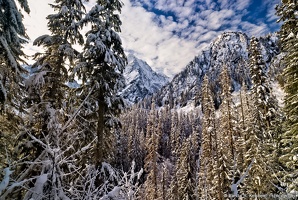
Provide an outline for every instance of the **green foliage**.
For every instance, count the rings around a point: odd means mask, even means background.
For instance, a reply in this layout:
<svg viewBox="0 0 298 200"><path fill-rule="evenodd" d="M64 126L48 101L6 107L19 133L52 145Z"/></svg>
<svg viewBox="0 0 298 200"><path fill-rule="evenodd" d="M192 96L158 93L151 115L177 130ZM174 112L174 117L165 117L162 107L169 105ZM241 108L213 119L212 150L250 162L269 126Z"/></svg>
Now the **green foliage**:
<svg viewBox="0 0 298 200"><path fill-rule="evenodd" d="M286 169L287 173L284 174L284 181L287 186L287 191L290 192L298 191L298 183L297 185L298 177L298 162L296 161L298 153L298 141L297 137L298 133L298 44L298 20L297 16L298 8L298 2L294 0L281 1L283 2L277 7L277 14L279 17L279 22L284 22L281 26L279 34L280 34L281 44L282 49L285 53L284 60L285 68L283 74L285 78L284 89L286 93L285 100L285 104L284 111L286 115L286 120L284 125L285 131L281 137L281 154L280 161Z"/></svg>

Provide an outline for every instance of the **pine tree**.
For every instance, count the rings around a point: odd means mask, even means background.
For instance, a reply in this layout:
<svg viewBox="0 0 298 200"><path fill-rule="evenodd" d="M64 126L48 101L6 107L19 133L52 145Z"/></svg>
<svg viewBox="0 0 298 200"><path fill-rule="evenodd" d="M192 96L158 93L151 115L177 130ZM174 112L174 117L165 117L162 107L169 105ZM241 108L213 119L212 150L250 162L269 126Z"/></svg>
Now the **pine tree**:
<svg viewBox="0 0 298 200"><path fill-rule="evenodd" d="M193 199L199 199L199 193L198 195L199 187L199 168L200 158L201 140L201 132L202 134L201 125L201 121L199 109L200 108L196 108L191 114L191 118L192 134L190 135L191 145L190 156L191 164L190 162L191 167L193 183L194 191Z"/></svg>
<svg viewBox="0 0 298 200"><path fill-rule="evenodd" d="M172 114L171 123L171 136L170 134L171 142L171 157L174 163L177 161L178 157L179 156L178 151L180 147L180 122L178 118L178 113L174 111Z"/></svg>
<svg viewBox="0 0 298 200"><path fill-rule="evenodd" d="M298 70L297 62L298 56L298 30L297 26L298 22L297 16L298 8L298 2L295 0L283 0L281 4L277 8L277 15L280 17L279 22L284 22L281 26L279 34L280 36L282 50L285 54L284 60L285 68L283 74L285 81L284 89L286 94L285 99L285 104L284 111L287 117L285 124L285 131L281 137L281 144L282 156L280 157L280 161L284 166L286 168L287 174L284 175L284 182L286 183L288 192L298 192L298 164L297 160L298 148L298 141L297 137L298 131Z"/></svg>
<svg viewBox="0 0 298 200"><path fill-rule="evenodd" d="M223 191L221 187L222 183L221 177L219 173L219 164L218 143L217 128L215 118L215 111L213 99L209 86L209 82L207 76L205 76L203 81L202 92L202 107L204 115L203 121L203 125L201 147L200 165L199 174L199 196L203 199L224 199L223 195L222 191Z"/></svg>
<svg viewBox="0 0 298 200"><path fill-rule="evenodd" d="M86 109L82 115L86 128L90 129L97 136L96 144L92 155L93 159L92 163L99 167L103 161L113 162L113 151L114 153L113 143L115 136L112 130L119 125L119 121L117 117L123 105L122 99L117 95L119 88L124 85L124 79L122 74L127 61L122 46L121 40L119 36L121 22L118 13L121 12L122 3L117 0L106 1L98 0L96 5L88 12L82 22L82 23L91 25L91 29L86 34L87 39L85 44L81 61L78 63L74 73L82 82L79 93L82 100L88 97L88 101L83 103Z"/></svg>
<svg viewBox="0 0 298 200"><path fill-rule="evenodd" d="M28 185L29 190L24 197L24 199L36 198L38 195L42 198L52 198L57 199L58 197L67 196L67 184L71 182L70 178L61 174L67 174L77 170L75 160L78 158L73 155L78 155L81 149L77 139L79 131L74 129L73 110L73 106L70 95L70 89L66 84L70 79L68 70L73 69L75 60L78 59L79 53L72 46L77 43L83 44L83 37L80 33L80 28L79 24L84 13L84 6L80 0L58 0L50 6L57 12L47 16L48 21L48 27L52 35L45 35L41 36L34 41L34 45L43 46L46 52L42 53L35 54L36 63L31 67L32 74L25 82L28 92L27 106L30 113L30 118L26 121L26 125L23 130L22 136L28 139L21 143L23 153L22 157L29 161L22 166L26 172L20 177L28 178L33 175L37 177L34 183ZM74 166L69 168L66 166ZM78 148L75 151L74 147ZM68 143L69 146L64 145Z"/></svg>
<svg viewBox="0 0 298 200"><path fill-rule="evenodd" d="M194 199L194 195L195 187L194 177L192 173L192 161L190 151L191 153L191 142L190 138L189 138L184 141L180 150L180 155L177 164L176 174L175 174L177 181L177 195L178 193L177 199L186 200Z"/></svg>
<svg viewBox="0 0 298 200"><path fill-rule="evenodd" d="M222 98L221 110L220 127L220 133L218 137L219 148L218 151L220 155L219 158L219 169L222 182L222 186L223 192L227 195L229 194L230 188L233 178L235 178L237 171L238 156L241 156L239 150L239 145L240 133L238 126L237 127L236 110L232 99L231 88L231 81L229 75L228 68L225 66L221 74Z"/></svg>
<svg viewBox="0 0 298 200"><path fill-rule="evenodd" d="M3 111L5 102L13 106L16 106L18 97L17 95L20 90L22 78L22 73L26 72L20 63L25 63L21 56L26 56L22 50L23 46L22 45L27 42L28 37L25 31L25 28L22 22L23 17L16 4L14 0L4 0L0 2L0 65L0 106L1 104L0 111ZM26 0L19 0L21 6L28 14L30 11Z"/></svg>
<svg viewBox="0 0 298 200"><path fill-rule="evenodd" d="M161 115L162 125L162 133L161 138L160 151L161 155L165 157L166 158L170 158L171 152L171 142L170 138L171 132L171 111L168 105L167 105L164 107L166 108L161 110Z"/></svg>
<svg viewBox="0 0 298 200"><path fill-rule="evenodd" d="M158 118L157 113L154 108L155 105L153 101L149 116L147 124L147 131L146 135L147 139L146 150L147 148L147 154L145 160L145 172L147 172L148 173L146 181L144 184L145 186L145 196L144 198L149 200L153 199L157 199L159 197L158 192L158 183L157 179L158 173L158 153L159 133L158 129L160 129L156 125L157 122L158 124Z"/></svg>
<svg viewBox="0 0 298 200"><path fill-rule="evenodd" d="M272 137L269 131L271 124L271 118L268 118L268 112L274 108L273 99L267 79L265 69L265 64L262 57L258 41L254 36L251 40L250 49L249 48L250 56L249 65L250 67L253 85L252 91L253 103L251 110L251 116L246 134L245 143L246 141L245 166L249 166L253 159L254 162L249 173L250 175L245 185L249 194L264 194L275 191L272 182L272 176L271 178L272 171L270 171L272 164L268 158L270 154L270 146L272 146Z"/></svg>
<svg viewBox="0 0 298 200"><path fill-rule="evenodd" d="M14 144L17 140L17 136L19 132L19 128L23 123L22 115L25 113L22 100L25 97L23 83L24 79L23 78L28 72L21 66L26 62L22 59L26 56L22 49L24 44L27 43L28 36L26 34L24 25L22 21L23 20L22 11L29 13L30 11L26 0L19 0L18 2L22 9L17 8L16 0L2 0L0 3L0 141L2 145L0 147L0 168L4 167L10 163L7 162L13 162L15 158ZM6 160L8 155L10 161Z"/></svg>

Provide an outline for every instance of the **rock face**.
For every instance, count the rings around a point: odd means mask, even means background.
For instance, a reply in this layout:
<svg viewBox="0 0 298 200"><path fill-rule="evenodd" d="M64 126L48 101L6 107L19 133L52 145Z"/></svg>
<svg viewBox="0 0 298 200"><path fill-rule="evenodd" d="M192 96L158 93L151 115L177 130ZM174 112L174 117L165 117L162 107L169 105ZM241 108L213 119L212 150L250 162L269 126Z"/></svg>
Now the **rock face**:
<svg viewBox="0 0 298 200"><path fill-rule="evenodd" d="M217 106L220 102L219 95L220 91L219 76L223 68L227 67L230 73L231 79L231 83L233 90L239 90L242 84L244 84L250 87L251 83L250 75L248 65L248 52L249 42L250 38L246 34L238 32L226 32L216 38L209 46L208 50L203 51L190 62L183 71L178 74L154 96L156 102L161 106L168 103L172 107L183 107L191 102L199 105L199 102L202 82L205 75L207 75L209 79L211 89L214 94L214 99ZM277 39L276 35L267 35L269 36L259 38L261 45L261 49L268 71L272 68L271 64L276 62L276 58L279 53L279 49L277 43Z"/></svg>
<svg viewBox="0 0 298 200"><path fill-rule="evenodd" d="M137 58L130 53L128 56L128 64L126 67L123 75L124 75L126 86L122 91L121 94L128 103L136 103L143 99L147 96L151 95L155 93L159 90L166 84L168 83L169 78L164 75L154 72L149 65L145 62Z"/></svg>

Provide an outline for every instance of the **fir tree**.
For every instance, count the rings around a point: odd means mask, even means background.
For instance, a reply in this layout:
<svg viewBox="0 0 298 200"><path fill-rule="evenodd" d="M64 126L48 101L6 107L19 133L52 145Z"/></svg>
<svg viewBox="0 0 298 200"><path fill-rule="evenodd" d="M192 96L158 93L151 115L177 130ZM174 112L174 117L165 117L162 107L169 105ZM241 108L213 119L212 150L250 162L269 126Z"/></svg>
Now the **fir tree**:
<svg viewBox="0 0 298 200"><path fill-rule="evenodd" d="M222 181L219 172L219 164L218 143L217 128L215 118L215 111L213 99L211 93L209 86L209 82L207 76L205 76L203 81L202 92L202 105L204 116L203 121L203 125L201 147L200 165L199 172L199 196L203 199L223 199L222 185Z"/></svg>
<svg viewBox="0 0 298 200"><path fill-rule="evenodd" d="M286 94L285 99L285 104L284 111L287 117L284 125L285 127L285 131L281 137L281 146L282 156L280 157L280 161L286 169L287 172L284 176L283 181L286 183L288 192L298 192L298 164L297 160L298 150L298 141L297 137L298 131L298 68L297 64L298 62L298 25L297 13L298 11L298 2L295 0L283 0L279 6L277 6L277 14L279 17L279 22L283 22L280 29L279 36L280 34L281 45L282 51L285 52L284 60L285 68L283 74L285 80L284 89Z"/></svg>
<svg viewBox="0 0 298 200"><path fill-rule="evenodd" d="M221 131L218 138L219 147L218 151L220 155L219 158L219 169L222 182L222 188L226 195L228 195L230 190L230 186L233 178L235 178L236 172L237 170L238 156L241 156L239 152L239 140L240 138L239 129L237 125L236 113L236 109L234 103L232 99L231 88L231 82L228 70L229 69L225 66L221 74L222 96L221 112L222 114L220 120L220 127Z"/></svg>
<svg viewBox="0 0 298 200"><path fill-rule="evenodd" d="M177 181L177 199L186 200L194 199L195 183L193 178L192 169L192 161L190 151L191 153L191 142L190 138L189 138L184 141L180 150L180 155L177 164L176 174L175 174Z"/></svg>
<svg viewBox="0 0 298 200"><path fill-rule="evenodd" d="M22 9L17 8L16 0L2 0L0 3L0 122L0 141L2 145L0 147L0 169L8 164L7 156L9 156L9 162L13 162L15 155L17 149L13 150L14 144L17 140L17 136L19 133L19 129L23 124L22 116L25 112L23 106L23 100L25 96L24 91L23 78L28 72L21 66L26 62L22 59L26 56L23 50L23 44L27 43L28 36L27 36L23 22L23 17L21 12L30 12L28 5L27 0L19 0L18 2Z"/></svg>
<svg viewBox="0 0 298 200"><path fill-rule="evenodd" d="M180 147L180 123L178 117L178 113L174 111L172 114L171 119L171 136L170 134L171 140L171 157L174 163L177 161L179 155L178 151Z"/></svg>
<svg viewBox="0 0 298 200"><path fill-rule="evenodd" d="M97 138L93 154L93 162L96 166L100 166L103 161L113 162L114 147L113 142L115 138L112 129L120 123L117 117L123 105L122 99L117 95L118 91L124 84L123 71L126 64L126 58L119 35L121 23L118 13L121 12L122 4L119 0L106 1L98 0L96 5L88 12L82 22L91 26L91 30L86 33L86 40L81 61L78 63L74 73L78 78L82 80L82 84L80 88L80 97L82 100L88 97L88 101L84 103L85 110L81 116L84 120L85 128L90 128Z"/></svg>
<svg viewBox="0 0 298 200"><path fill-rule="evenodd" d="M162 127L157 127L156 124L158 121L157 113L154 108L154 103L153 101L149 116L147 124L147 134L146 132L147 141L146 145L147 153L145 160L145 170L148 174L146 180L144 184L145 188L145 196L144 198L149 200L153 199L157 199L159 197L158 190L158 183L157 179L158 175L158 146L160 134L159 129Z"/></svg>
<svg viewBox="0 0 298 200"><path fill-rule="evenodd" d="M70 79L68 70L72 69L79 54L72 46L76 43L83 44L83 38L80 32L79 22L80 22L84 13L84 7L81 1L58 0L50 6L57 12L47 16L48 21L48 27L52 35L45 35L41 36L34 41L34 45L42 46L46 49L44 53L37 53L35 56L36 62L32 67L32 74L26 81L26 86L28 90L28 95L27 104L30 116L23 131L22 136L29 139L22 142L23 157L29 160L23 166L26 172L20 177L27 178L31 176L37 176L35 183L27 185L30 189L23 198L25 199L35 198L39 196L42 198L56 198L66 196L67 184L71 182L69 177L63 176L61 174L70 173L76 170L75 156L74 146L79 149L78 140L73 140L78 138L78 131L74 130L73 115L70 93L70 89L66 84ZM72 164L71 168L65 167ZM66 142L70 146L65 146ZM71 136L68 131L72 132Z"/></svg>
<svg viewBox="0 0 298 200"><path fill-rule="evenodd" d="M251 108L251 116L246 134L245 143L246 141L245 163L244 167L248 166L251 161L255 160L249 173L250 175L245 183L245 187L249 194L264 194L275 191L272 183L273 178L271 177L272 171L270 171L272 164L268 156L270 155L270 146L272 146L272 137L270 134L269 129L271 125L271 118L268 118L268 111L275 109L273 102L274 102L266 76L265 65L261 53L258 40L254 37L251 39L250 50L249 48L250 56L249 65L250 67L253 85L252 91L253 105Z"/></svg>

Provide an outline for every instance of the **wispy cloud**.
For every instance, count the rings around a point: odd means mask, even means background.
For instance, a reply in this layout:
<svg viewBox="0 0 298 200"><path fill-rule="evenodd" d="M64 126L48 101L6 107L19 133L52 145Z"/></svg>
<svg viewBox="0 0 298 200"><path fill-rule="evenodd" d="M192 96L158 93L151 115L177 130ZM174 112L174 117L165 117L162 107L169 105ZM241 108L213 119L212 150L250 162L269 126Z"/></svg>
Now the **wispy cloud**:
<svg viewBox="0 0 298 200"><path fill-rule="evenodd" d="M247 19L247 15L253 15L253 13L249 13L249 9L254 0L183 0L179 1L167 0L123 0L125 5L122 16L123 26L121 35L126 49L135 52L136 55L150 64L153 68L163 72L167 75L171 76L180 71L185 67L188 62L213 40L216 36L225 31L244 31L250 36L255 35L259 36L270 32L270 27L267 23L273 18L272 11L274 9L273 2L278 0L266 0L259 4L266 13L267 19L263 22L255 22Z"/></svg>
<svg viewBox="0 0 298 200"><path fill-rule="evenodd" d="M186 65L190 61L218 35L225 31L243 31L250 35L262 35L269 32L275 26L270 24L276 20L274 6L279 1L277 0L188 0L122 0L124 4L121 15L122 24L122 29L121 36L125 50L130 52L134 52L136 56L146 61L152 68L169 76L172 76L182 70ZM46 26L47 22L45 18L52 10L47 4L53 0L43 0L42 2L34 0L28 0L32 10L31 17L26 16L25 24L29 35L32 39L48 32ZM261 7L263 19L253 20L252 6L254 2L258 2L258 6ZM89 0L89 3L86 4L89 9L94 4L95 0ZM37 50L30 45L26 48L32 52Z"/></svg>

